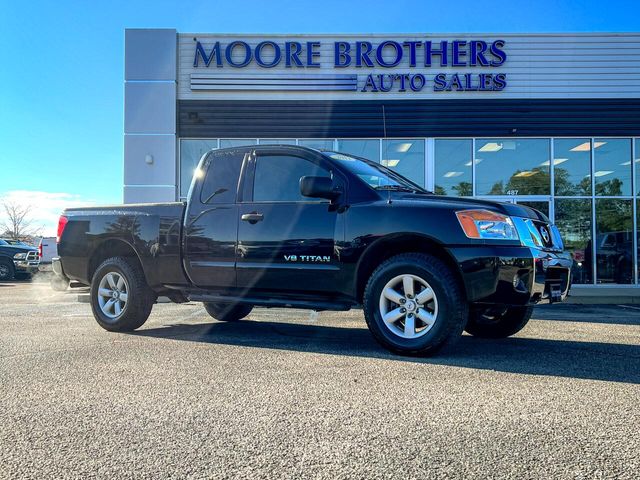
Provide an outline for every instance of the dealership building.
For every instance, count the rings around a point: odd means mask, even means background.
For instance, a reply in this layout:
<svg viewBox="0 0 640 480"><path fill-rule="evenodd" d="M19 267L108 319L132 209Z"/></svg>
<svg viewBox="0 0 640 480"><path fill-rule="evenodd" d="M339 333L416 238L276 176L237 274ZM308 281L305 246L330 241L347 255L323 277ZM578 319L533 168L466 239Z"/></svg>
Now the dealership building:
<svg viewBox="0 0 640 480"><path fill-rule="evenodd" d="M347 152L382 163L437 194L483 198L530 205L546 213L560 228L567 248L573 253L575 291L587 296L616 291L616 295L638 295L638 237L640 185L640 33L556 34L443 34L245 35L180 33L171 29L128 29L125 33L124 202L173 201L186 198L193 172L201 156L211 149L253 144L290 144Z"/></svg>

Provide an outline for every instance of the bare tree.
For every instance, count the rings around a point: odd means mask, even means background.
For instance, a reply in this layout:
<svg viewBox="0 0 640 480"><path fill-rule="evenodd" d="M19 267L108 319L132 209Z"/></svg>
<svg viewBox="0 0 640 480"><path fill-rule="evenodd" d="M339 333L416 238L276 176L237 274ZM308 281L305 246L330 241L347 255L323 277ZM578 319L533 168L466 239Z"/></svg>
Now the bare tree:
<svg viewBox="0 0 640 480"><path fill-rule="evenodd" d="M15 240L22 240L31 239L39 234L40 229L33 227L31 217L30 219L31 210L31 206L22 206L17 203L9 201L4 201L3 206L5 213L5 218L3 222L0 226L4 232L5 235Z"/></svg>

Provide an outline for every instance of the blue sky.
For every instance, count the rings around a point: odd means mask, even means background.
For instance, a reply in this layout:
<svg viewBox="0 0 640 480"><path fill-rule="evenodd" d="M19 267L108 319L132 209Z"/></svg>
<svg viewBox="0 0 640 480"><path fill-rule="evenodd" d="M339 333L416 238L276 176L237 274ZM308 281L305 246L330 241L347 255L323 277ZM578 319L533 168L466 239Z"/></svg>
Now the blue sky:
<svg viewBox="0 0 640 480"><path fill-rule="evenodd" d="M123 51L124 29L128 27L171 27L183 32L265 33L530 32L640 31L640 8L634 1L531 1L483 2L459 0L455 2L413 1L265 1L156 1L142 2L111 0L107 2L68 1L21 1L0 0L0 47L2 51L0 80L0 196L49 204L49 214L41 220L49 229L54 210L64 205L85 202L120 202L122 198L123 104Z"/></svg>

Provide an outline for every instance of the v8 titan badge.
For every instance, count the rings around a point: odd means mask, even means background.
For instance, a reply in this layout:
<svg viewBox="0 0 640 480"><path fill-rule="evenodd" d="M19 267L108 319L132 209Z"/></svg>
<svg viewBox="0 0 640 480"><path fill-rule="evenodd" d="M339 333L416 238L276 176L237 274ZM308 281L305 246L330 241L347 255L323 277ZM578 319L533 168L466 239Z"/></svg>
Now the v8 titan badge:
<svg viewBox="0 0 640 480"><path fill-rule="evenodd" d="M285 261L290 262L306 262L323 263L327 263L331 261L330 256L306 255L284 255Z"/></svg>

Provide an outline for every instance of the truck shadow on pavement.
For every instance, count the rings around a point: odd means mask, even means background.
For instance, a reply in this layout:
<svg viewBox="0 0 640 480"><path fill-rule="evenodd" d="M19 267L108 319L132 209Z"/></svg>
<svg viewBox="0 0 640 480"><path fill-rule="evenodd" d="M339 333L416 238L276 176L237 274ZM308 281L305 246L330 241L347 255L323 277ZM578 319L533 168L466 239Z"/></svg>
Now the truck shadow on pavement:
<svg viewBox="0 0 640 480"><path fill-rule="evenodd" d="M536 306L534 319L539 320L543 320L585 323L620 325L640 325L640 307L636 305L586 305L564 304Z"/></svg>
<svg viewBox="0 0 640 480"><path fill-rule="evenodd" d="M603 343L516 337L497 340L480 339L464 335L452 351L427 358L398 356L388 352L376 343L365 328L342 328L329 326L244 320L238 322L218 322L202 324L175 324L160 328L143 329L129 334L141 337L168 338L183 341L339 355L373 358L424 364L444 365L534 375L542 375L640 384L640 345Z"/></svg>

